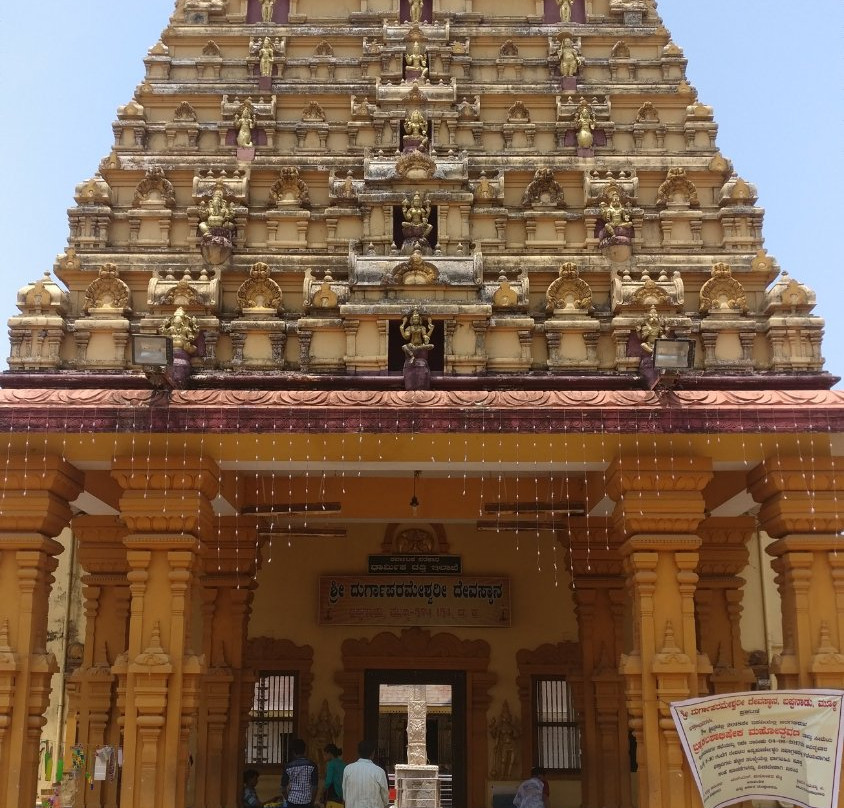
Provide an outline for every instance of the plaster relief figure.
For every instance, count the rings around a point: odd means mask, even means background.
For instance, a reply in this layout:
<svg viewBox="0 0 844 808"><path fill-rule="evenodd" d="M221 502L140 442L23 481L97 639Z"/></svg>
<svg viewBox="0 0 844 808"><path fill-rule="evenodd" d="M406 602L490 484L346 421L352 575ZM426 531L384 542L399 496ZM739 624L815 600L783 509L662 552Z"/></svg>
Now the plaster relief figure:
<svg viewBox="0 0 844 808"><path fill-rule="evenodd" d="M570 37L566 37L560 46L559 51L559 65L561 77L575 77L583 61L583 59Z"/></svg>
<svg viewBox="0 0 844 808"><path fill-rule="evenodd" d="M203 236L214 235L216 231L233 231L235 226L233 219L233 206L225 200L223 187L219 184L213 191L211 198L202 202L200 208L200 218L199 231Z"/></svg>
<svg viewBox="0 0 844 808"><path fill-rule="evenodd" d="M434 346L429 342L435 327L429 317L427 321L427 325L425 325L418 309L414 309L409 316L404 317L400 326L400 334L407 342L401 347L409 360L409 364L414 364L418 358L425 358L424 352L431 350ZM418 355L423 352L421 357Z"/></svg>
<svg viewBox="0 0 844 808"><path fill-rule="evenodd" d="M423 0L410 0L409 8L410 10L410 22L416 24L421 22L423 4Z"/></svg>
<svg viewBox="0 0 844 808"><path fill-rule="evenodd" d="M273 21L275 2L275 0L261 0L261 5L262 19L264 23L270 23Z"/></svg>
<svg viewBox="0 0 844 808"><path fill-rule="evenodd" d="M601 202L600 207L603 225L599 237L602 242L617 241L621 239L631 241L633 234L633 225L629 210L622 202L617 188L611 188L608 193L606 202Z"/></svg>
<svg viewBox="0 0 844 808"><path fill-rule="evenodd" d="M647 316L638 326L637 331L641 344L642 350L649 355L653 355L655 341L665 335L665 330L663 322L659 317L657 313L656 308L652 306Z"/></svg>
<svg viewBox="0 0 844 808"><path fill-rule="evenodd" d="M402 209L403 215L402 229L405 241L416 239L425 240L433 228L429 221L431 206L429 202L423 199L420 193L416 191L411 200L405 199Z"/></svg>
<svg viewBox="0 0 844 808"><path fill-rule="evenodd" d="M259 71L261 76L271 76L273 69L275 57L275 50L269 37L265 37L259 51Z"/></svg>
<svg viewBox="0 0 844 808"><path fill-rule="evenodd" d="M560 13L560 21L565 23L571 21L572 4L573 0L556 0Z"/></svg>
<svg viewBox="0 0 844 808"><path fill-rule="evenodd" d="M253 148L252 135L252 131L255 125L255 119L251 100L247 99L236 114L234 119L237 130L237 145L242 148Z"/></svg>

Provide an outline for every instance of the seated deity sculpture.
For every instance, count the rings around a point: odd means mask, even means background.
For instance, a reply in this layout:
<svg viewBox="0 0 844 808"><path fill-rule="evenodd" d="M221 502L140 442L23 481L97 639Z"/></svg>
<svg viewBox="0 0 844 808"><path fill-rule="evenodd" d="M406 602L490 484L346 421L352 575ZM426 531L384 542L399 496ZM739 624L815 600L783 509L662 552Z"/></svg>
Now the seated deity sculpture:
<svg viewBox="0 0 844 808"><path fill-rule="evenodd" d="M617 188L611 188L607 195L607 201L600 204L601 211L598 236L601 245L625 243L629 244L632 240L634 231L629 209L623 204Z"/></svg>
<svg viewBox="0 0 844 808"><path fill-rule="evenodd" d="M433 225L429 221L431 206L427 200L423 199L421 193L415 192L411 200L405 199L402 208L403 215L402 230L405 243L420 241L425 242L433 229Z"/></svg>
<svg viewBox="0 0 844 808"><path fill-rule="evenodd" d="M406 73L407 78L413 80L427 80L429 75L427 58L426 54L422 51L418 41L413 44L411 51L405 55Z"/></svg>
<svg viewBox="0 0 844 808"><path fill-rule="evenodd" d="M200 216L199 231L204 236L214 236L219 235L230 238L235 228L233 205L226 201L222 185L218 185L213 192L211 198L203 201L200 206Z"/></svg>
<svg viewBox="0 0 844 808"><path fill-rule="evenodd" d="M665 328L657 313L656 308L652 306L647 316L639 325L637 329L638 336L640 340L642 350L649 355L653 355L655 341L665 335Z"/></svg>
<svg viewBox="0 0 844 808"><path fill-rule="evenodd" d="M430 338L434 330L434 326L431 320L427 317L427 326L423 321L422 317L418 309L414 309L409 316L404 317L400 326L400 334L407 342L401 347L408 358L408 364L412 365L421 360L427 361L426 353L434 347L430 342Z"/></svg>
<svg viewBox="0 0 844 808"><path fill-rule="evenodd" d="M426 150L428 145L428 121L419 109L414 109L404 123L405 141L405 150L411 150L415 149L421 151Z"/></svg>

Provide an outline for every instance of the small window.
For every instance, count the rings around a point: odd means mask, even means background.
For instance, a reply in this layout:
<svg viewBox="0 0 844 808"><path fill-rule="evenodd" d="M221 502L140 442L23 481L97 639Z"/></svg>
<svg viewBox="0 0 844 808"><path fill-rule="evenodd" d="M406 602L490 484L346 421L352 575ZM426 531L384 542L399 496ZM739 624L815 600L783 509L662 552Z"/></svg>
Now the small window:
<svg viewBox="0 0 844 808"><path fill-rule="evenodd" d="M247 730L246 763L254 765L282 765L289 760L289 747L294 735L294 729L296 725L296 673L262 672L255 683L253 703Z"/></svg>
<svg viewBox="0 0 844 808"><path fill-rule="evenodd" d="M564 678L536 678L534 682L533 714L534 734L534 761L549 772L576 772L581 770L581 754L580 729L575 717L571 699L571 691Z"/></svg>

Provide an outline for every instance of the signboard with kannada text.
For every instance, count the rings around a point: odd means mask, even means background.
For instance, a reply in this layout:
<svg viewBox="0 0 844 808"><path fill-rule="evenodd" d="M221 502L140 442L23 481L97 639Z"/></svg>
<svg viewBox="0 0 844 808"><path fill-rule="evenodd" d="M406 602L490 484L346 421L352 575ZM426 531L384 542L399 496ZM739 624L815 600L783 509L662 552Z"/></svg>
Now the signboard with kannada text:
<svg viewBox="0 0 844 808"><path fill-rule="evenodd" d="M702 797L704 808L716 808L749 800L774 800L787 801L806 808L836 808L837 804L844 734L842 720L843 690L778 690L725 694L671 703L670 708L685 752Z"/></svg>
<svg viewBox="0 0 844 808"><path fill-rule="evenodd" d="M383 575L321 577L319 583L319 621L320 625L442 626L510 627L510 592L509 579L504 577L438 576L391 577Z"/></svg>
<svg viewBox="0 0 844 808"><path fill-rule="evenodd" d="M460 556L432 555L371 555L369 559L369 574L376 575L458 575L462 572L461 560Z"/></svg>

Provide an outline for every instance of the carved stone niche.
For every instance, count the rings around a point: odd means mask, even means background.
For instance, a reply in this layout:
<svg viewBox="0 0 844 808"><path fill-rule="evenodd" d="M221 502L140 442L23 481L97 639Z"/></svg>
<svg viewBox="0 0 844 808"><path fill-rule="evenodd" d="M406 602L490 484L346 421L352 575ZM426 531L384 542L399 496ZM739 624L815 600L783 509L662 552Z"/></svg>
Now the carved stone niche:
<svg viewBox="0 0 844 808"><path fill-rule="evenodd" d="M766 293L764 314L768 317L763 329L771 344L771 369L781 371L822 370L824 361L820 351L824 324L823 318L811 315L816 303L816 293L784 272Z"/></svg>
<svg viewBox="0 0 844 808"><path fill-rule="evenodd" d="M297 145L297 150L318 151L323 152L327 150L327 142L329 134L329 127L326 114L321 105L315 102L309 102L303 110L300 120L294 127Z"/></svg>
<svg viewBox="0 0 844 808"><path fill-rule="evenodd" d="M229 365L235 368L246 368L258 370L278 370L284 367L287 332L287 323L283 318L282 290L270 276L270 267L260 261L252 266L249 277L237 290L237 303L241 316L233 320L227 329L232 345L232 355Z"/></svg>
<svg viewBox="0 0 844 808"><path fill-rule="evenodd" d="M509 77L521 82L523 70L523 60L520 56L518 46L511 40L507 40L500 48L496 63L497 79L501 80Z"/></svg>
<svg viewBox="0 0 844 808"><path fill-rule="evenodd" d="M558 278L550 285L546 293L546 311L549 317L545 322L544 328L548 351L548 369L553 371L564 369L598 369L598 342L600 323L590 315L593 309L591 288L579 275L576 265L572 262L567 262L560 267Z"/></svg>
<svg viewBox="0 0 844 808"><path fill-rule="evenodd" d="M223 149L237 145L237 126L235 120L247 100L251 101L252 113L256 122L252 134L252 138L254 146L265 146L273 148L275 140L277 99L275 95L270 96L269 100L262 97L256 99L224 95L221 104L221 110L223 122L219 129L219 146Z"/></svg>
<svg viewBox="0 0 844 808"><path fill-rule="evenodd" d="M228 4L228 0L186 0L184 10L184 19L186 23L196 25L208 25L211 17L219 17L226 14Z"/></svg>
<svg viewBox="0 0 844 808"><path fill-rule="evenodd" d="M754 363L753 353L756 334L756 323L748 314L747 298L743 286L732 275L731 267L724 263L718 263L711 269L711 277L700 290L701 338L704 349L704 368L709 369L752 370Z"/></svg>
<svg viewBox="0 0 844 808"><path fill-rule="evenodd" d="M323 274L321 279L314 275L310 268L306 268L303 290L303 309L306 314L318 312L322 313L338 312L341 305L346 304L350 298L350 290L348 281L336 281L328 271Z"/></svg>
<svg viewBox="0 0 844 808"><path fill-rule="evenodd" d="M68 329L65 318L70 308L68 294L55 283L48 271L42 278L21 288L17 294L17 305L21 313L8 320L10 345L9 366L11 370L55 370L61 366L61 346Z"/></svg>
<svg viewBox="0 0 844 808"><path fill-rule="evenodd" d="M659 153L663 153L665 149L665 138L667 131L666 125L661 122L659 112L650 101L646 101L639 109L633 127L633 133L634 147L637 152L652 151Z"/></svg>
<svg viewBox="0 0 844 808"><path fill-rule="evenodd" d="M92 178L77 186L74 196L77 206L68 211L70 233L69 238L70 245L76 249L104 250L109 242L110 228L113 218L111 187L98 173Z"/></svg>
<svg viewBox="0 0 844 808"><path fill-rule="evenodd" d="M718 218L721 223L723 235L721 245L726 250L747 252L762 247L762 224L764 211L755 205L758 198L756 187L734 174L725 183L719 194L719 211Z"/></svg>
<svg viewBox="0 0 844 808"><path fill-rule="evenodd" d="M703 222L697 188L689 179L684 168L671 168L657 192L657 204L663 247L682 248L693 248L702 246L702 230Z"/></svg>
<svg viewBox="0 0 844 808"><path fill-rule="evenodd" d="M326 78L333 81L335 77L338 60L335 56L333 46L326 40L322 40L316 47L313 54L308 61L310 76L313 80L318 77L321 71Z"/></svg>
<svg viewBox="0 0 844 808"><path fill-rule="evenodd" d="M98 277L87 287L83 309L83 316L76 319L74 326L74 337L76 345L76 366L80 369L124 369L127 365L126 348L129 340L130 322L128 318L131 314L130 291L126 283L120 279L117 267L113 264L105 264L99 271Z"/></svg>
<svg viewBox="0 0 844 808"><path fill-rule="evenodd" d="M246 231L248 209L246 205L249 185L249 174L243 169L231 171L202 169L194 177L192 185L192 195L195 204L187 208L188 220L188 233L187 242L189 246L195 247L200 243L199 230L201 203L211 197L217 185L222 186L225 199L235 205L234 211L235 233L243 235Z"/></svg>
<svg viewBox="0 0 844 808"><path fill-rule="evenodd" d="M611 119L611 105L608 97L593 97L589 99L583 96L567 95L565 102L561 96L556 97L556 113L557 117L555 127L557 149L576 147L578 156L585 157L594 156L595 147L604 147L613 148L615 127ZM588 134L591 142L583 142L583 134Z"/></svg>
<svg viewBox="0 0 844 808"><path fill-rule="evenodd" d="M621 17L625 26L637 26L641 25L649 13L653 11L652 0L610 0L610 4L609 9L611 17Z"/></svg>
<svg viewBox="0 0 844 808"><path fill-rule="evenodd" d="M664 81L669 81L684 80L687 63L683 53L682 49L673 42L668 42L662 50L661 57L661 67L662 77Z"/></svg>
<svg viewBox="0 0 844 808"><path fill-rule="evenodd" d="M502 134L505 150L530 150L534 148L536 132L536 124L531 122L530 112L522 101L518 100L509 108L507 122L502 125Z"/></svg>
<svg viewBox="0 0 844 808"><path fill-rule="evenodd" d="M144 178L137 186L132 206L127 215L129 226L129 246L170 246L170 232L174 209L176 205L175 191L173 185L166 177L162 168L155 167L148 170Z"/></svg>
<svg viewBox="0 0 844 808"><path fill-rule="evenodd" d="M686 151L706 152L714 150L718 126L714 121L714 112L713 107L695 101L687 107L683 126L686 143Z"/></svg>
<svg viewBox="0 0 844 808"><path fill-rule="evenodd" d="M164 80L169 79L172 62L168 46L159 40L155 45L148 50L148 54L144 61L146 68L146 80Z"/></svg>
<svg viewBox="0 0 844 808"><path fill-rule="evenodd" d="M526 249L542 250L564 247L566 242L566 228L569 216L566 212L563 188L556 180L552 168L541 167L536 170L533 178L524 191L521 202L526 230Z"/></svg>
<svg viewBox="0 0 844 808"><path fill-rule="evenodd" d="M528 311L530 286L527 272L524 266L521 271L514 273L510 279L503 270L495 281L485 281L481 290L480 298L482 302L491 304L493 312L499 315L509 312L514 313L519 312L524 313Z"/></svg>
<svg viewBox="0 0 844 808"><path fill-rule="evenodd" d="M267 247L307 250L308 240L308 227L311 216L309 190L307 185L301 178L298 167L286 167L281 169L279 178L270 189L269 206L265 215L267 226Z"/></svg>
<svg viewBox="0 0 844 808"><path fill-rule="evenodd" d="M629 47L623 40L619 40L613 47L610 54L609 61L610 76L612 81L636 80L638 73L638 65L637 61L631 58L631 53Z"/></svg>
<svg viewBox="0 0 844 808"><path fill-rule="evenodd" d="M196 60L196 72L199 79L219 80L222 71L223 59L221 50L215 41L209 40L203 49L201 54Z"/></svg>
<svg viewBox="0 0 844 808"><path fill-rule="evenodd" d="M194 152L198 150L200 130L197 113L193 106L185 100L175 109L173 119L165 125L165 133L168 151L181 151Z"/></svg>
<svg viewBox="0 0 844 808"><path fill-rule="evenodd" d="M142 151L146 149L148 131L145 110L143 106L133 99L127 104L118 108L117 114L118 118L112 125L115 142L115 148L120 151Z"/></svg>
<svg viewBox="0 0 844 808"><path fill-rule="evenodd" d="M615 369L621 371L638 371L641 359L643 338L639 334L638 328L646 321L649 312L655 312L663 331L663 335L680 338L689 338L692 328L692 320L683 314L681 307L676 301L676 296L666 291L663 283L656 283L648 276L645 281L641 283L625 305L615 310L615 315L611 322L612 336L615 346Z"/></svg>

